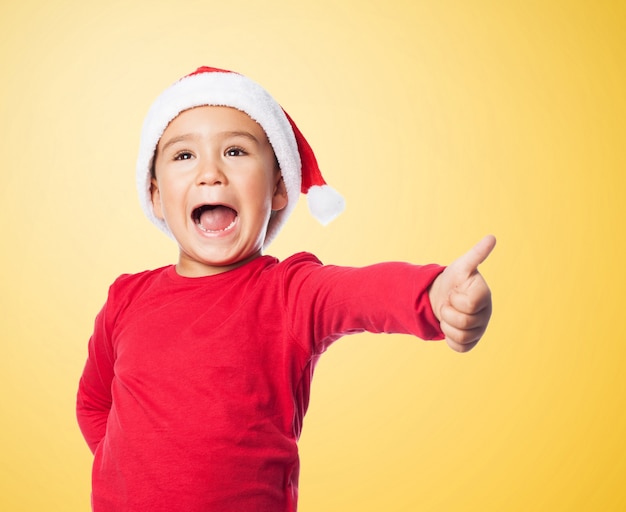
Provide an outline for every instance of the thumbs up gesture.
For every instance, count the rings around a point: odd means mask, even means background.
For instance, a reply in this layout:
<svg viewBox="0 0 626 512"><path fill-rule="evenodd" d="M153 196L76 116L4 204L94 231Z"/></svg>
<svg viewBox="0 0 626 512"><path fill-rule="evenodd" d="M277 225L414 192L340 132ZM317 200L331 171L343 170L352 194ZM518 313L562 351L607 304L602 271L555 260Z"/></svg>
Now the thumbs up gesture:
<svg viewBox="0 0 626 512"><path fill-rule="evenodd" d="M492 312L491 293L487 284L484 279L478 271L478 265L485 261L495 246L496 238L490 235L484 238L470 250L447 267L435 280L428 291L433 311L440 323L441 329L445 336L447 344L454 350L458 352L465 352L471 350L478 342L485 332Z"/></svg>

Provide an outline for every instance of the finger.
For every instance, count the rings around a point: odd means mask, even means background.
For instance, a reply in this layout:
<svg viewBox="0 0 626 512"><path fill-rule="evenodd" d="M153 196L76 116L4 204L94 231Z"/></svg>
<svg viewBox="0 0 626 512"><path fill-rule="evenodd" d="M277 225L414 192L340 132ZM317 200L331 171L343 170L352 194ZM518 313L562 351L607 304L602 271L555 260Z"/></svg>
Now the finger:
<svg viewBox="0 0 626 512"><path fill-rule="evenodd" d="M466 253L455 261L456 264L469 275L477 271L477 267L486 260L486 259L492 251L497 241L493 235L487 235Z"/></svg>
<svg viewBox="0 0 626 512"><path fill-rule="evenodd" d="M491 293L489 288L480 274L476 274L468 285L466 289L452 291L448 298L448 303L455 309L462 313L469 314L476 314L491 306Z"/></svg>
<svg viewBox="0 0 626 512"><path fill-rule="evenodd" d="M478 343L478 341L474 342L470 344L460 344L453 341L447 338L446 337L446 342L449 347L453 350L460 353L464 353L469 351L473 349Z"/></svg>
<svg viewBox="0 0 626 512"><path fill-rule="evenodd" d="M459 352L466 352L476 345L485 333L486 326L483 326L468 330L462 330L444 322L443 321L440 325L445 337L447 343L450 347Z"/></svg>
<svg viewBox="0 0 626 512"><path fill-rule="evenodd" d="M489 321L491 314L491 308L485 308L475 314L466 314L453 307L448 305L443 307L441 310L441 321L461 331L473 330L474 329L481 328L485 329Z"/></svg>

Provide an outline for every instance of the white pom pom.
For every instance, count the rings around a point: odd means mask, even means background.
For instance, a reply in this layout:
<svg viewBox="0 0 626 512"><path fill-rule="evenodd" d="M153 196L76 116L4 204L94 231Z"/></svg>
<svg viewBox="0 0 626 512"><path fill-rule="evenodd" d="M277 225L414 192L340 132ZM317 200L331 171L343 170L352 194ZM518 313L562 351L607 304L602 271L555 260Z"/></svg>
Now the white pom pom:
<svg viewBox="0 0 626 512"><path fill-rule="evenodd" d="M336 218L345 209L345 202L342 196L330 186L326 185L319 186L315 185L310 187L307 193L307 201L310 213L323 225L326 225Z"/></svg>

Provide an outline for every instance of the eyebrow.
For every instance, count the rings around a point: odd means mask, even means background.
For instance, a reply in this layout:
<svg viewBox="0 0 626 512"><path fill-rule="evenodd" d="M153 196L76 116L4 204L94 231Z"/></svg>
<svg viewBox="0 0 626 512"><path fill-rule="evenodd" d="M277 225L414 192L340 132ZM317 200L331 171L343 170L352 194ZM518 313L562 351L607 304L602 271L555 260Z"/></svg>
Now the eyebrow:
<svg viewBox="0 0 626 512"><path fill-rule="evenodd" d="M186 134L182 134L167 140L160 149L160 153L163 153L170 146L180 142L184 142L195 139L199 138L197 134L193 133L188 133ZM260 144L259 140L251 133L246 131L224 131L226 132L221 132L217 135L224 138L239 137L243 137L248 139L257 144Z"/></svg>

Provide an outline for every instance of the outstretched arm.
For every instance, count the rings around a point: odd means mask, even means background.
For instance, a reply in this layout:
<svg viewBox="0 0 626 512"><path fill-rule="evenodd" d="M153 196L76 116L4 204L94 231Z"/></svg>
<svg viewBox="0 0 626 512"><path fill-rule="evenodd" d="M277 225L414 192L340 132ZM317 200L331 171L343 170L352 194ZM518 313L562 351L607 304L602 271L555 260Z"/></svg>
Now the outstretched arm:
<svg viewBox="0 0 626 512"><path fill-rule="evenodd" d="M478 267L489 255L495 246L496 238L490 235L484 238L465 254L456 260L441 274L433 282L429 291L429 295L434 314L440 322L441 329L449 346L457 352L465 352L471 350L478 342L486 330L492 311L491 292L485 280L478 271Z"/></svg>

